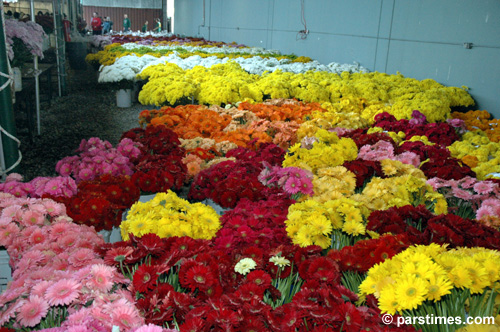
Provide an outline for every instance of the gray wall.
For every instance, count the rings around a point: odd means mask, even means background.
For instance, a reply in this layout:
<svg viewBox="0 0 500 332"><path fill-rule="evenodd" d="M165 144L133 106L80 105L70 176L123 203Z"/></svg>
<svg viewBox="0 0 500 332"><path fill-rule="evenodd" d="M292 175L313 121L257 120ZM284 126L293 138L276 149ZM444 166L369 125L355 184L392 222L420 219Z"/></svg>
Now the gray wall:
<svg viewBox="0 0 500 332"><path fill-rule="evenodd" d="M477 109L485 109L500 119L500 0L305 0L305 17L309 34L305 40L298 38L298 31L302 30L300 0L205 0L205 26L203 26L203 0L175 0L175 32L191 36L201 36L214 41L237 42L311 57L325 63L332 62L351 63L355 61L371 70L393 74L399 71L405 76L420 79L430 78L448 86L468 86L477 103ZM470 50L463 47L466 42L474 43Z"/></svg>
<svg viewBox="0 0 500 332"><path fill-rule="evenodd" d="M156 9L162 9L162 0L82 0L84 6L114 7L129 8L135 8Z"/></svg>

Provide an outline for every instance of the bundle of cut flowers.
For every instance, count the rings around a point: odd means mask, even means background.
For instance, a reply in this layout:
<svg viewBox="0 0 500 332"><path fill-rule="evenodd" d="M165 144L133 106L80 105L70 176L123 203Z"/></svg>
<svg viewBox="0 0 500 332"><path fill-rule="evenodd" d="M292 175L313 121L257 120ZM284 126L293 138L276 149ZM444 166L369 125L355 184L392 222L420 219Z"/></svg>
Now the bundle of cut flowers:
<svg viewBox="0 0 500 332"><path fill-rule="evenodd" d="M126 292L116 290L126 281L113 267L106 266L95 249L103 245L103 239L90 227L74 224L66 214L64 205L60 204L48 199L38 199L16 198L8 194L2 194L0 201L2 235L0 245L6 247L13 272L13 280L0 296L0 325L21 330L39 329L59 326L65 321L66 326L88 326L89 317L94 317L93 324L98 330L109 331L113 324L125 329L141 325L143 321Z"/></svg>
<svg viewBox="0 0 500 332"><path fill-rule="evenodd" d="M0 191L3 192L9 193L17 197L24 197L28 196L32 198L40 198L45 195L50 195L56 197L60 196L65 197L70 197L77 193L77 186L75 180L72 178L67 176L51 177L38 177L28 182L22 182L23 178L20 174L12 173L6 177L5 183L0 183Z"/></svg>
<svg viewBox="0 0 500 332"><path fill-rule="evenodd" d="M283 168L279 166L272 166L267 161L263 161L264 168L258 178L261 183L269 187L280 187L285 193L289 194L291 198L296 200L304 196L310 195L310 196L314 195L312 179L314 175L310 172L297 167L289 167Z"/></svg>
<svg viewBox="0 0 500 332"><path fill-rule="evenodd" d="M205 170L201 171L196 177L190 188L188 197L197 200L203 200L209 198L221 206L227 208L234 208L239 200L243 198L247 198L252 201L257 201L271 195L279 192L280 188L270 188L263 185L257 178L265 166L261 162L266 161L271 165L276 165L281 163L285 151L273 144L261 145L256 151L249 149L239 148L229 151L225 157L235 157L236 161L231 160L218 163Z"/></svg>
<svg viewBox="0 0 500 332"><path fill-rule="evenodd" d="M499 279L500 266L496 263L500 257L499 251L482 248L462 248L447 250L446 246L432 244L427 246L413 246L378 265L370 269L367 277L360 286L361 296L374 295L381 311L391 314L398 313L406 317L424 317L428 315L438 316L444 312L451 317L460 317L462 322L466 321L466 316L477 317L489 317L498 315L498 309L494 306L496 293L495 289ZM425 332L436 331L451 332L462 326L456 320L450 324L438 325L416 323L415 326Z"/></svg>
<svg viewBox="0 0 500 332"><path fill-rule="evenodd" d="M91 180L101 175L111 175L115 176L122 175L133 175L133 165L131 160L138 158L141 153L141 145L128 139L121 141L114 149L109 141L103 141L98 138L94 137L87 140L82 140L79 147L76 151L81 153L78 155L65 157L56 164L56 171L63 176L72 176L78 182L85 180Z"/></svg>
<svg viewBox="0 0 500 332"><path fill-rule="evenodd" d="M286 223L286 230L293 243L302 247L313 245L317 245L324 249L331 248L340 249L348 245L352 245L366 236L366 224L367 212L360 203L348 198L342 197L342 198L331 200L321 203L314 200L306 200L302 202L293 204L289 208Z"/></svg>
<svg viewBox="0 0 500 332"><path fill-rule="evenodd" d="M382 234L386 233L399 234L405 234L412 243L417 244L428 244L432 243L443 244L447 243L450 248L461 247L481 247L499 250L500 246L500 232L496 229L482 224L470 219L464 219L454 214L440 215L435 215L422 206L412 207L414 206L407 206L390 208L384 211L374 211L369 215L367 229Z"/></svg>
<svg viewBox="0 0 500 332"><path fill-rule="evenodd" d="M11 257L23 257L15 260L13 267L13 281L0 296L0 325L13 327L17 330L27 331L62 326L68 330L88 331L86 330L110 331L114 324L125 331L142 325L144 321L137 310L129 293L123 288L128 282L116 269L106 265L94 249L102 244L103 240L93 229L69 222L69 218L61 214L52 223L39 226L28 226L15 235L12 244L6 246Z"/></svg>
<svg viewBox="0 0 500 332"><path fill-rule="evenodd" d="M239 246L229 253L212 248L208 241L185 238L172 238L162 239L151 234L138 238L132 237L130 241L103 245L103 253L108 261L120 266L124 274L132 280L132 290L138 297L137 305L146 322L169 327L178 326L181 331L209 331L220 330L243 331L253 330L262 331L337 331L345 328L350 331L383 330L415 331L412 327L402 326L398 329L393 325L383 327L377 310L366 307L356 307L353 303L358 299L356 295L339 284L340 276L337 264L327 257L321 257L321 249L317 247L300 248L288 245L272 246L267 250L251 246Z"/></svg>
<svg viewBox="0 0 500 332"><path fill-rule="evenodd" d="M134 183L129 176L117 176L105 175L96 178L90 181L83 181L78 184L78 193L72 197L68 198L62 197L49 197L66 205L68 215L72 218L75 223L93 226L97 231L106 230L111 230L121 224L123 212L139 199L140 195L140 190Z"/></svg>
<svg viewBox="0 0 500 332"><path fill-rule="evenodd" d="M203 105L182 105L175 107L163 107L158 110L146 110L141 112L139 118L139 122L143 124L156 126L163 125L172 130L181 138L186 139L201 137L209 138L214 134L223 130L231 121L230 115L221 115Z"/></svg>
<svg viewBox="0 0 500 332"><path fill-rule="evenodd" d="M404 132L408 140L415 136L426 136L430 142L444 146L448 146L460 139L454 127L450 124L445 122L437 123L428 123L425 115L415 109L412 113L412 117L410 120L402 119L398 121L394 116L386 112L375 115L375 120L374 127L380 127L387 131L398 132Z"/></svg>
<svg viewBox="0 0 500 332"><path fill-rule="evenodd" d="M187 176L187 171L186 167L182 161L185 151L180 145L178 137L173 131L163 126L150 126L145 129L139 128L134 128L122 134L122 141L130 139L135 142L141 144L142 153L141 157L134 160L135 170L132 179L137 186L144 192L159 192L166 191L170 189L181 189Z"/></svg>
<svg viewBox="0 0 500 332"><path fill-rule="evenodd" d="M253 246L265 250L269 250L271 246L287 245L291 244L290 240L287 236L284 221L286 220L288 208L295 201L285 198L280 198L261 200L253 202L243 197L238 203L235 208L224 213L220 218L221 228L213 240L215 248L221 250L230 252L235 248L243 246Z"/></svg>
<svg viewBox="0 0 500 332"><path fill-rule="evenodd" d="M213 208L201 203L191 203L179 197L170 190L166 193L157 193L152 201L144 202L135 202L127 214L127 218L120 224L122 238L127 240L131 234L136 237L141 237L146 234L152 233L157 235L161 238L176 236L187 236L197 239L209 239L213 238L220 227L219 217Z"/></svg>
<svg viewBox="0 0 500 332"><path fill-rule="evenodd" d="M16 40L20 42L27 50L32 55L42 58L44 57L42 48L43 40L46 35L42 27L38 24L31 21L25 22L14 19L7 19L5 22L5 31L7 50L9 58L12 61L17 56L14 51Z"/></svg>
<svg viewBox="0 0 500 332"><path fill-rule="evenodd" d="M437 191L443 194L448 202L450 212L465 218L474 218L482 222L493 221L500 216L498 208L499 204L498 199L500 192L499 185L491 180L479 181L476 179L468 176L457 180L445 180L438 178L432 178L427 181Z"/></svg>

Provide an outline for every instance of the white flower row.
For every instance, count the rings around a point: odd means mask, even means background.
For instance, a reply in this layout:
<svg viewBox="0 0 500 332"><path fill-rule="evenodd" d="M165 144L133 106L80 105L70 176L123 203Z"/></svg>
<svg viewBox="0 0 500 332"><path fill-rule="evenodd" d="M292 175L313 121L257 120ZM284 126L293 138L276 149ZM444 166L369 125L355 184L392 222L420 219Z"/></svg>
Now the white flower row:
<svg viewBox="0 0 500 332"><path fill-rule="evenodd" d="M130 51L139 48L147 47L154 51L164 50L173 51L180 48L184 49L189 52L204 52L212 54L217 53L228 54L241 53L245 53L253 55L264 54L269 54L280 55L281 53L277 50L267 50L263 48L259 47L238 47L224 46L220 47L212 46L208 45L204 47L199 46L181 45L159 45L153 46L147 45L143 45L136 43L126 43L121 46Z"/></svg>
<svg viewBox="0 0 500 332"><path fill-rule="evenodd" d="M221 64L233 61L237 63L246 71L252 74L262 75L265 72L272 72L279 70L285 72L302 73L313 70L318 71L324 71L339 74L343 72L368 72L368 70L358 64L341 64L333 62L327 65L322 64L317 61L313 61L306 63L296 62L292 62L288 59L277 60L276 58L270 58L266 59L258 56L247 58L240 57L236 58L224 58L220 59L214 56L203 58L197 55L183 59L175 53L159 58L148 55L141 56L129 55L117 59L113 65L101 67L101 72L99 76L99 82L116 82L124 79L129 80L134 80L136 75L138 74L148 66L164 63L172 63L177 65L184 70L192 69L196 66L201 66L209 68L217 64Z"/></svg>

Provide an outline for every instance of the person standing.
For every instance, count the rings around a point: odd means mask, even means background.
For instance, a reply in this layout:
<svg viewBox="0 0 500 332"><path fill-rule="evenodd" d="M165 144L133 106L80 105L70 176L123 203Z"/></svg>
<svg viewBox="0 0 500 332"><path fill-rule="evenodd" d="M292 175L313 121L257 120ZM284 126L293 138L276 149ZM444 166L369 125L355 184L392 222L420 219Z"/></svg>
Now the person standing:
<svg viewBox="0 0 500 332"><path fill-rule="evenodd" d="M98 17L98 13L94 11L93 16L91 22L91 26L93 31L93 35L101 35L102 33L102 21L100 17Z"/></svg>
<svg viewBox="0 0 500 332"><path fill-rule="evenodd" d="M155 27L153 31L154 32L161 32L161 21L158 17L156 20Z"/></svg>
<svg viewBox="0 0 500 332"><path fill-rule="evenodd" d="M110 33L113 23L110 19L110 17L105 17L103 25L103 34L107 34Z"/></svg>
<svg viewBox="0 0 500 332"><path fill-rule="evenodd" d="M131 23L129 19L127 14L124 14L123 26L124 32L126 32L130 31L131 25Z"/></svg>
<svg viewBox="0 0 500 332"><path fill-rule="evenodd" d="M148 30L148 21L146 20L141 30L143 33L147 32Z"/></svg>

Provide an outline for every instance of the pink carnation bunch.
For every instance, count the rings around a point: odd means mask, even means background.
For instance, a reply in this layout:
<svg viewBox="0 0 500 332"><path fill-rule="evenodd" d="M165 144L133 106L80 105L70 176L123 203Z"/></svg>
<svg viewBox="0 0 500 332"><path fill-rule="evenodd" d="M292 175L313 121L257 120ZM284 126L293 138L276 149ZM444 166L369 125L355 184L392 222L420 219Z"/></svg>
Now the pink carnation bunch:
<svg viewBox="0 0 500 332"><path fill-rule="evenodd" d="M258 178L261 183L269 187L278 187L282 189L293 198L297 198L303 195L313 195L313 183L312 185L313 174L309 171L296 167L290 167L282 168L279 166L273 166L266 162L263 162L264 168L259 175Z"/></svg>
<svg viewBox="0 0 500 332"><path fill-rule="evenodd" d="M56 164L56 171L63 176L71 176L75 178L76 182L92 180L99 176L108 174L113 176L126 175L133 175L133 164L131 160L138 158L141 154L140 149L140 143L135 143L129 139L125 139L120 142L116 148L113 148L111 144L107 141L103 141L98 138L94 137L87 140L82 140L78 149L79 155L65 157Z"/></svg>
<svg viewBox="0 0 500 332"><path fill-rule="evenodd" d="M77 193L77 186L75 180L68 176L50 177L38 177L28 182L22 182L22 176L13 172L7 176L5 183L0 183L0 191L8 193L18 197L23 197L40 198L44 195L48 194L57 197L71 197Z"/></svg>

